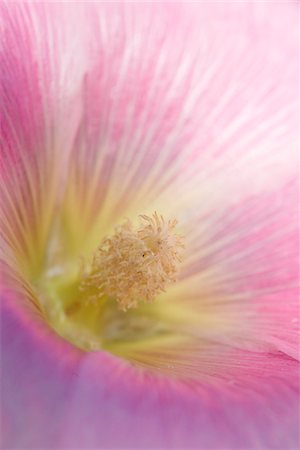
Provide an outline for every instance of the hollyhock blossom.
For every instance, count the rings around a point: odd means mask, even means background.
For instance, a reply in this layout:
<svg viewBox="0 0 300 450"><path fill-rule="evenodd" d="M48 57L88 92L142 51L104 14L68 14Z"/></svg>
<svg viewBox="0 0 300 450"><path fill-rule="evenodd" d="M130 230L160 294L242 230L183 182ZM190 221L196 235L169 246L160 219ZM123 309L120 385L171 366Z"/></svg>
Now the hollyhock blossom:
<svg viewBox="0 0 300 450"><path fill-rule="evenodd" d="M2 448L71 449L155 448L294 449L299 445L297 265L297 7L295 2L170 4L100 3L40 3L2 3L2 37L1 66L2 108L1 195L2 267L1 320L2 352Z"/></svg>

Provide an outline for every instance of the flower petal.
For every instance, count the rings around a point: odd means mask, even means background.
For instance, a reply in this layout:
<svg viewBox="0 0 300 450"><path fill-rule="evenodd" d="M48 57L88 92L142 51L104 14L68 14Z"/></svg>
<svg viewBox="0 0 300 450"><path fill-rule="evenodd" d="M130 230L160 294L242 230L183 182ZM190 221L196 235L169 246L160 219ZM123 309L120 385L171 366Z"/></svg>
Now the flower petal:
<svg viewBox="0 0 300 450"><path fill-rule="evenodd" d="M219 380L215 383L204 383L190 385L147 375L126 367L115 361L107 361L98 353L87 358L79 373L74 397L70 407L70 414L67 418L65 432L62 442L66 446L110 448L220 448L220 444L224 448L291 448L298 443L299 436L297 426L299 415L296 393L296 368L292 361L271 357L267 364L265 358L261 359L252 354L246 364L249 377L240 382L226 379L226 363L223 368L224 381ZM268 364L278 373L274 376L266 375ZM287 374L287 368L294 373L294 381ZM233 352L231 363L240 355ZM252 372L250 367L258 362L258 367ZM277 375L281 368L283 373ZM107 387L107 379L111 380Z"/></svg>
<svg viewBox="0 0 300 450"><path fill-rule="evenodd" d="M184 304L194 312L198 310L199 317L205 313L212 317L203 328L203 322L197 331L199 337L210 331L210 338L225 340L232 336L236 345L250 345L259 349L265 347L267 351L280 350L295 358L299 358L298 339L298 275L299 271L298 232L299 197L296 180L292 180L285 185L266 193L247 198L238 204L220 211L214 211L203 217L198 226L198 239L193 242L193 253L185 265L175 298L184 297ZM229 323L229 328L217 326L215 336L212 328L213 318ZM191 334L190 323L187 328Z"/></svg>
<svg viewBox="0 0 300 450"><path fill-rule="evenodd" d="M2 440L3 448L51 448L57 440L63 425L63 419L76 369L80 360L81 353L62 340L34 315L21 307L19 296L15 293L7 293L1 295L1 395L3 419Z"/></svg>
<svg viewBox="0 0 300 450"><path fill-rule="evenodd" d="M4 237L6 261L13 265L17 261L30 276L36 276L41 268L45 258L46 244L53 221L54 208L63 188L65 166L77 121L78 110L74 105L74 91L77 85L76 80L80 75L80 58L69 60L71 40L64 41L63 37L72 27L72 12L62 5L53 5L17 3L7 4L2 2L3 30L1 61L2 115L3 149L1 153L1 187L2 232ZM61 121L67 115L68 121Z"/></svg>
<svg viewBox="0 0 300 450"><path fill-rule="evenodd" d="M21 317L20 311L5 304L2 309L3 377L4 448L216 448L270 448L274 449L295 448L299 442L298 420L299 416L297 391L298 387L297 367L293 361L279 354L271 356L231 349L222 360L219 349L215 355L211 352L208 361L203 358L204 369L210 367L210 375L197 382L186 382L145 372L102 352L83 354L73 349L51 333Z"/></svg>
<svg viewBox="0 0 300 450"><path fill-rule="evenodd" d="M297 24L292 14L293 7L264 8L248 3L237 7L226 4L226 9L218 5L181 6L175 5L126 5L126 9L111 4L88 11L89 32L86 23L82 23L83 34L88 43L89 63L85 80L82 86L83 110L81 122L73 149L65 218L68 231L75 235L81 244L87 234L89 240L99 239L123 216L158 210L177 217L182 222L194 220L192 227L208 212L223 209L284 183L295 169L297 139L295 117L296 108L295 93L297 80L296 47L294 43ZM78 222L82 224L82 229L75 230ZM291 29L288 37L285 28ZM93 228L95 233L86 233Z"/></svg>

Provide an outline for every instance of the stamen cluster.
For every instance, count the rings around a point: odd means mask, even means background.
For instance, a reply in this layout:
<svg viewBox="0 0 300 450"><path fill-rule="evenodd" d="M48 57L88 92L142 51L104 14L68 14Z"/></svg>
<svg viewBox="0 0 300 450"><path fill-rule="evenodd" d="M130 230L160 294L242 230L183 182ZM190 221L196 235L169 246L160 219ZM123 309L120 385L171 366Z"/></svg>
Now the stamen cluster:
<svg viewBox="0 0 300 450"><path fill-rule="evenodd" d="M136 307L140 301L151 303L159 293L163 292L169 283L176 281L180 259L180 251L183 247L183 237L173 232L178 222L174 220L166 221L155 212L152 217L141 215L141 225L136 231L129 220L117 228L112 236L105 238L94 254L91 271L83 282L83 286L96 288L97 298L108 297L117 301L120 309L125 310Z"/></svg>

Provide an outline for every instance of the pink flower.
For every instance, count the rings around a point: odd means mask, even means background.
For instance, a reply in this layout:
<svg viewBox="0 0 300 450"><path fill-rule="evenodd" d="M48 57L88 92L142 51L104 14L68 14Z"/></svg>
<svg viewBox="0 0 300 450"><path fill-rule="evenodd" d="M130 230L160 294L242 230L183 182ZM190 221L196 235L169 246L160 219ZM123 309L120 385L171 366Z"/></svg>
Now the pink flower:
<svg viewBox="0 0 300 450"><path fill-rule="evenodd" d="M295 449L299 444L297 261L297 43L297 14L295 2L268 3L264 2L178 4L84 3L12 3L3 6L3 47L1 55L3 149L1 153L2 263L1 323L2 343L2 447L13 449L137 449ZM127 218L134 223L140 214L152 215L155 211L178 220L178 232L184 236L185 248L176 284L167 284L163 294L147 285L158 281L158 271L164 269L164 280L172 281L173 266L149 245L149 229L130 235L137 246L146 245L152 265L145 266L137 260L138 272L152 266L149 277L140 278L156 299L153 303L143 303L125 312L117 309L118 292L125 308L130 303L129 286L120 289L120 270L129 271L135 284L135 268L128 263L132 250L121 254L126 229L118 241L113 230ZM176 240L166 234L161 243L169 251ZM111 235L113 250L104 250L103 237ZM107 291L99 299L99 279ZM122 263L109 266L111 252L116 250L113 261ZM113 287L115 299L107 299Z"/></svg>

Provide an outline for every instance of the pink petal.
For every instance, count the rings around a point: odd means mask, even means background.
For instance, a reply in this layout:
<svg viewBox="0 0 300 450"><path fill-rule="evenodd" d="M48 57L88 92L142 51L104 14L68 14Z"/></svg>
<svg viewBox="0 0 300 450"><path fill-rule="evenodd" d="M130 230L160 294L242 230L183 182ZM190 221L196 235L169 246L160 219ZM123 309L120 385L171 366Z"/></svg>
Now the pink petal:
<svg viewBox="0 0 300 450"><path fill-rule="evenodd" d="M80 356L79 352L60 339L37 318L21 308L17 294L2 294L1 303L1 398L3 418L2 427L2 442L3 448L48 448L55 443L63 425L64 413L71 387L72 379L72 371L75 371L80 361Z"/></svg>
<svg viewBox="0 0 300 450"><path fill-rule="evenodd" d="M290 448L297 443L298 436L297 425L299 417L297 396L296 366L289 360L270 358L269 364L279 371L284 367L283 372L279 377L254 376L249 366L261 360L252 354L248 360L249 379L242 382L228 379L218 380L216 384L212 383L187 384L144 374L123 366L116 362L104 361L98 353L88 358L79 373L76 389L62 441L65 446L76 446L83 448L95 446L105 448L217 448ZM294 374L291 378L287 375L287 368ZM232 360L240 356L233 353ZM107 378L111 379L108 387L106 383ZM99 370L101 363L106 368ZM265 357L262 364L266 365Z"/></svg>
<svg viewBox="0 0 300 450"><path fill-rule="evenodd" d="M78 109L74 103L74 96L81 73L77 66L79 61L70 61L68 57L69 51L63 37L73 28L72 12L61 5L28 4L20 3L0 4L3 18L3 33L1 57L1 127L3 135L1 158L1 225L5 242L6 259L12 264L19 263L27 273L36 275L44 259L47 241L53 221L54 209L62 192L66 161L69 154L69 149L78 120ZM65 71L71 71L66 85ZM61 34L52 32L57 27ZM68 116L67 123L61 120Z"/></svg>
<svg viewBox="0 0 300 450"><path fill-rule="evenodd" d="M84 214L87 218L86 228L95 227L98 234L126 214L135 214L145 209L160 208L183 219L192 217L199 223L202 214L238 203L248 197L267 191L284 183L295 169L296 147L296 108L295 93L297 78L296 46L294 42L297 24L293 17L293 5L264 8L256 4L230 5L194 5L187 7L160 4L147 6L127 5L124 9L112 4L90 11L89 26L85 36L88 42L89 62L82 92L83 102L83 114L73 151L67 201L73 197L78 199L77 210L68 222L72 231L75 217ZM101 227L95 219L101 212ZM195 204L201 206L195 212ZM287 36L286 28L292 30Z"/></svg>
<svg viewBox="0 0 300 450"><path fill-rule="evenodd" d="M298 384L297 367L293 361L280 355L267 356L251 352L243 352L232 349L222 363L221 347L215 356L211 356L209 365L213 369L209 377L193 382L187 382L161 376L132 367L118 359L102 352L87 354L80 353L38 325L22 317L19 310L4 305L2 309L3 375L4 448L201 448L248 448L255 449L266 448L279 449L296 447L299 441L298 428Z"/></svg>
<svg viewBox="0 0 300 450"><path fill-rule="evenodd" d="M199 315L203 314L209 304L217 303L210 311L211 315L222 315L229 319L241 315L237 324L232 319L232 330L227 330L226 339L233 333L234 344L254 349L264 348L268 351L281 351L295 358L299 358L298 326L298 302L299 294L297 281L299 272L299 235L298 231L299 197L296 179L291 179L290 183L268 192L248 198L231 207L221 209L201 218L198 229L199 237L193 243L193 252L195 256L185 265L181 278L182 289L185 293L185 303L190 297L192 308L198 301ZM196 295L198 277L200 286L204 284L200 301ZM216 330L215 339L224 339L223 335ZM203 328L197 333L200 338L202 330L204 335L207 330Z"/></svg>

